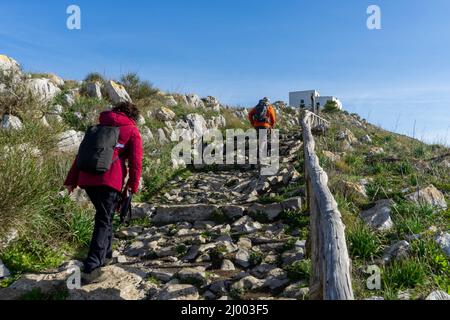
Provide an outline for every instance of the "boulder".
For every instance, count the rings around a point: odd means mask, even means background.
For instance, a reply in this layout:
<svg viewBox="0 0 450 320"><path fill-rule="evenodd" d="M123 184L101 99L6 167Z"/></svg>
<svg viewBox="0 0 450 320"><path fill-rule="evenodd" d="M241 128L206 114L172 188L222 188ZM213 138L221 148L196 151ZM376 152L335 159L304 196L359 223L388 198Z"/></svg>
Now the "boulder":
<svg viewBox="0 0 450 320"><path fill-rule="evenodd" d="M152 218L152 222L158 225L164 225L182 222L189 222L193 223L197 221L206 221L211 220L213 213L218 209L215 205L195 204L190 205L166 206L161 206L157 208L155 216Z"/></svg>
<svg viewBox="0 0 450 320"><path fill-rule="evenodd" d="M109 98L113 104L117 104L121 102L125 102L126 101L131 102L132 100L125 88L125 87L113 81L107 81L105 84L105 89L107 93Z"/></svg>
<svg viewBox="0 0 450 320"><path fill-rule="evenodd" d="M23 128L23 125L20 119L16 117L11 115L5 114L2 119L1 126L2 129L6 129L8 130L10 129L15 130L19 130Z"/></svg>
<svg viewBox="0 0 450 320"><path fill-rule="evenodd" d="M448 233L441 233L436 236L436 242L442 249L448 258L450 258L450 234Z"/></svg>
<svg viewBox="0 0 450 320"><path fill-rule="evenodd" d="M279 289L284 287L289 284L289 281L287 272L282 269L278 268L274 268L276 269L272 269L267 275L267 278L265 279L264 286L272 291L274 291L279 290Z"/></svg>
<svg viewBox="0 0 450 320"><path fill-rule="evenodd" d="M363 143L370 144L373 142L370 136L368 135L366 135L364 136L359 140Z"/></svg>
<svg viewBox="0 0 450 320"><path fill-rule="evenodd" d="M49 79L41 78L37 79L30 79L26 81L26 86L32 95L37 99L43 102L49 102L57 95L62 91Z"/></svg>
<svg viewBox="0 0 450 320"><path fill-rule="evenodd" d="M141 130L142 139L144 143L151 143L155 141L154 135L148 127L143 127Z"/></svg>
<svg viewBox="0 0 450 320"><path fill-rule="evenodd" d="M69 130L57 136L57 145L60 152L67 153L77 153L82 142L84 137L84 133L82 132L78 132L74 130Z"/></svg>
<svg viewBox="0 0 450 320"><path fill-rule="evenodd" d="M67 106L71 106L75 104L76 100L75 99L75 93L67 93L62 96L63 103Z"/></svg>
<svg viewBox="0 0 450 320"><path fill-rule="evenodd" d="M160 128L157 131L157 135L158 143L161 145L163 145L169 142L168 138L167 138L164 130Z"/></svg>
<svg viewBox="0 0 450 320"><path fill-rule="evenodd" d="M10 276L10 272L7 267L3 264L2 260L0 258L0 279L6 278Z"/></svg>
<svg viewBox="0 0 450 320"><path fill-rule="evenodd" d="M158 300L162 301L173 300L199 300L199 293L197 289L192 285L178 284L168 284L161 290L157 294L152 297L152 300Z"/></svg>
<svg viewBox="0 0 450 320"><path fill-rule="evenodd" d="M286 298L297 299L305 299L309 294L309 287L306 286L308 285L300 282L299 283L295 283L289 286L283 291L282 296Z"/></svg>
<svg viewBox="0 0 450 320"><path fill-rule="evenodd" d="M344 195L347 196L356 196L364 198L368 197L367 196L365 186L360 183L348 181L341 181L341 185L340 186L342 189Z"/></svg>
<svg viewBox="0 0 450 320"><path fill-rule="evenodd" d="M432 185L431 185L426 188L421 189L413 193L406 196L407 199L416 203L420 204L424 204L433 206L441 210L447 209L447 205L445 197L441 191L440 191Z"/></svg>
<svg viewBox="0 0 450 320"><path fill-rule="evenodd" d="M102 84L99 82L89 82L87 83L86 84L86 92L90 97L95 98L101 100L103 97L101 90L102 88Z"/></svg>
<svg viewBox="0 0 450 320"><path fill-rule="evenodd" d="M173 121L176 117L176 116L175 112L174 112L168 108L164 107L162 107L155 112L155 115L156 119L157 119L164 122L167 121Z"/></svg>
<svg viewBox="0 0 450 320"><path fill-rule="evenodd" d="M372 208L368 210L364 211L360 214L360 218L368 225L372 228L379 231L387 231L393 228L394 226L393 222L391 218L391 208L393 204L393 200L381 200L375 203L377 204Z"/></svg>

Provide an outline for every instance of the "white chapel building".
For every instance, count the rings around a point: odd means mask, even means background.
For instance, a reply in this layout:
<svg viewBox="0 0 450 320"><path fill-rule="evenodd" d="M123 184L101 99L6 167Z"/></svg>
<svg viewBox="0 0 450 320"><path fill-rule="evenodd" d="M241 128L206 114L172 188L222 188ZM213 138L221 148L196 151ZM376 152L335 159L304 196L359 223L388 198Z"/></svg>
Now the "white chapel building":
<svg viewBox="0 0 450 320"><path fill-rule="evenodd" d="M305 108L313 111L312 98L314 96L314 101L316 105L319 109L324 107L328 101L334 101L337 105L340 110L344 109L343 108L342 102L337 98L333 96L320 96L320 93L316 90L307 90L303 91L289 92L289 105L293 107L301 108Z"/></svg>

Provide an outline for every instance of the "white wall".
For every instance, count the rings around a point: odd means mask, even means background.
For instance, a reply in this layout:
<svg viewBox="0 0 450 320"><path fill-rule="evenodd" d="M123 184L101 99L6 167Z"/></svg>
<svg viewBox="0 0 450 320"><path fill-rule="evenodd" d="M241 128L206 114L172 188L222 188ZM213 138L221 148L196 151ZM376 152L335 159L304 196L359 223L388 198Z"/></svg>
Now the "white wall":
<svg viewBox="0 0 450 320"><path fill-rule="evenodd" d="M332 101L336 102L339 109L342 110L343 108L342 103L340 100L335 97L331 96L322 96L324 97L320 97L316 98L316 103L318 103L320 104L320 108L323 108L326 104L328 101Z"/></svg>
<svg viewBox="0 0 450 320"><path fill-rule="evenodd" d="M319 96L320 96L318 91L314 90L309 90L305 91L291 92L289 94L289 105L293 107L297 107L298 109L302 103L303 99L303 103L307 109L312 109L311 100L311 95L314 94L316 98L316 101Z"/></svg>

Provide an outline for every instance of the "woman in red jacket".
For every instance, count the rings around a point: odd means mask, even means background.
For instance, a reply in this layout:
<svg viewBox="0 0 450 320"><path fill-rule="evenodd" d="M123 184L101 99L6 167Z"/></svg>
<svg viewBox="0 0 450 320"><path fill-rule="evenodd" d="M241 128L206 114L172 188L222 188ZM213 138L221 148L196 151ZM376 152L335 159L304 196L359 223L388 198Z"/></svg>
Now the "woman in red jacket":
<svg viewBox="0 0 450 320"><path fill-rule="evenodd" d="M113 234L112 225L113 217L120 195L124 189L125 179L129 177L124 191L134 194L138 192L139 185L142 171L143 149L141 136L136 124L139 116L139 112L135 104L125 102L119 104L111 110L100 114L100 125L120 128L119 140L114 153L114 158L119 157L120 161L115 161L108 172L102 175L97 175L79 171L76 160L73 165L64 184L69 194L78 187L85 189L96 210L95 226L88 256L84 263L84 273L90 274L95 270L105 265L106 261L112 258L112 244ZM125 163L128 162L128 170Z"/></svg>

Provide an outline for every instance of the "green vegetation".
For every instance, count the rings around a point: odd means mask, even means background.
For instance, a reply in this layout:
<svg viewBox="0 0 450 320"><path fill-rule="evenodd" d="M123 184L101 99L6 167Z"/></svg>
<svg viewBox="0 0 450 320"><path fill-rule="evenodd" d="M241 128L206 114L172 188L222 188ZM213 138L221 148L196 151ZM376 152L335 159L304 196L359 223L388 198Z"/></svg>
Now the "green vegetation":
<svg viewBox="0 0 450 320"><path fill-rule="evenodd" d="M309 281L310 276L311 272L311 262L308 258L304 260L298 261L284 268L285 270L288 274L289 279L294 282L302 280Z"/></svg>

